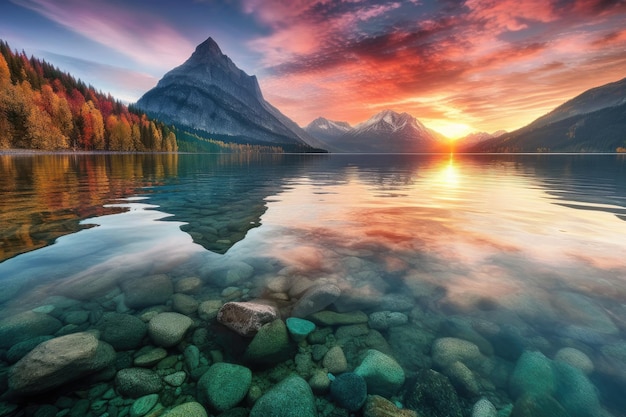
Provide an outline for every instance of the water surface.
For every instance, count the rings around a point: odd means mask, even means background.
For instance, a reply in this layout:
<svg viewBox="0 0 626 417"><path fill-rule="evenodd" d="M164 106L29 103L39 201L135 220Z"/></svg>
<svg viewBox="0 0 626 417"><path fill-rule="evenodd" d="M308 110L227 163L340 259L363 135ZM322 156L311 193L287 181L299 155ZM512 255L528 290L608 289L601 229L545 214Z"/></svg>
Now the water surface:
<svg viewBox="0 0 626 417"><path fill-rule="evenodd" d="M120 285L126 279L165 273L174 283L189 277L200 277L204 287L192 296L199 301L269 299L279 303L284 316L309 285L331 282L341 288L341 297L328 308L340 312L396 311L406 315L409 323L380 330L382 347L399 361L408 376L433 365L431 348L437 339L446 337L486 343L489 368L472 369L481 386L480 395L459 392L467 411L479 397L487 397L502 411L515 402L508 381L522 352L540 352L551 360L564 347L585 353L594 366L583 381L592 382L605 415L621 416L626 406L620 393L626 386L626 160L616 155L13 155L0 157L0 284L0 319L56 302L60 296L83 303L67 308L141 315L146 311L119 307ZM210 330L206 343L234 362L240 361L235 349ZM343 347L353 367L366 346L345 342ZM198 327L216 328L215 320L202 320L192 314ZM87 330L95 319L63 331Z"/></svg>

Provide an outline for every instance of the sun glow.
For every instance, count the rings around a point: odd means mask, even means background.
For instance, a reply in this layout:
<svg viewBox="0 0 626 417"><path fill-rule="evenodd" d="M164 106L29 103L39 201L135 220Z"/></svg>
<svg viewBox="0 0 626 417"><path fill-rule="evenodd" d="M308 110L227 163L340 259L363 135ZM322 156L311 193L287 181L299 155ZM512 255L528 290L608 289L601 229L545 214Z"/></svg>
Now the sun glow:
<svg viewBox="0 0 626 417"><path fill-rule="evenodd" d="M461 123L450 122L441 120L432 120L424 124L436 131L442 134L452 141L456 140L465 136L474 130L469 126L467 124Z"/></svg>

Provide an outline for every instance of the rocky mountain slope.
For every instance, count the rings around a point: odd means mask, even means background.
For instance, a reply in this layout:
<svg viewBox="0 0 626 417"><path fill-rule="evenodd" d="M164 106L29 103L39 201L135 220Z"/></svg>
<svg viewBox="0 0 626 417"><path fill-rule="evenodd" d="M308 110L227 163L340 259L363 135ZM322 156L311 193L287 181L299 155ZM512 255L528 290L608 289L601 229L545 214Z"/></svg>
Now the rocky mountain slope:
<svg viewBox="0 0 626 417"><path fill-rule="evenodd" d="M568 101L523 128L480 143L466 149L475 152L612 152L626 148L626 78L622 80L591 89Z"/></svg>
<svg viewBox="0 0 626 417"><path fill-rule="evenodd" d="M236 66L228 56L224 55L213 38L209 38L198 46L190 58L180 66L165 74L155 87L142 96L136 104L137 108L158 119L209 138L244 143L282 146L289 150L309 150L310 145L316 146L317 142L292 121L264 99L257 80L255 76L250 76Z"/></svg>

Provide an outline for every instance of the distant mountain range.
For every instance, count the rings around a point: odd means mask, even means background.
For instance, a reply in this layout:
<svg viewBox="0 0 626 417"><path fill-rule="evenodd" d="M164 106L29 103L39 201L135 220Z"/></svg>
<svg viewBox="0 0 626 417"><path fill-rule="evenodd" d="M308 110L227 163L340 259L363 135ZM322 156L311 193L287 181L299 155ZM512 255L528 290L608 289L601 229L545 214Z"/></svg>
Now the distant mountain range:
<svg viewBox="0 0 626 417"><path fill-rule="evenodd" d="M155 87L143 95L136 104L137 108L164 122L173 124L180 129L193 132L203 137L231 142L282 147L290 151L310 151L312 147L316 147L317 141L264 99L255 76L250 76L236 66L228 56L224 55L217 44L211 37L199 45L189 59L181 65L165 74Z"/></svg>
<svg viewBox="0 0 626 417"><path fill-rule="evenodd" d="M559 106L552 111L520 129L476 144L468 144L463 150L473 152L612 152L626 150L626 78L621 80L588 90Z"/></svg>
<svg viewBox="0 0 626 417"><path fill-rule="evenodd" d="M321 117L316 119L303 129L321 142L324 148L332 152L392 153L435 152L447 149L447 139L442 135L426 127L414 117L406 113L400 113L390 110L386 110L376 114L369 119L352 127L347 123L329 120Z"/></svg>

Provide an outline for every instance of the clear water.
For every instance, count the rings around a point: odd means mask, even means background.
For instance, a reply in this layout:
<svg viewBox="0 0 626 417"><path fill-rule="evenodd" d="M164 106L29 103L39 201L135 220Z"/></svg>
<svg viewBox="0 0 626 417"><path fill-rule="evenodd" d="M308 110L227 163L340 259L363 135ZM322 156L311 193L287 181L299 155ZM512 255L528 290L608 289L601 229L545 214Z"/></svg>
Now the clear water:
<svg viewBox="0 0 626 417"><path fill-rule="evenodd" d="M198 301L272 299L285 315L308 285L331 282L341 288L341 297L327 309L345 312L397 311L409 317L408 323L369 331L383 337L373 346L363 338L341 342L352 369L369 347L384 350L401 364L408 378L426 367L449 373L433 356L435 340L448 336L478 344L483 355L480 365L469 365L480 390L469 394L455 384L466 415L479 398L487 398L506 416L516 398L510 381L523 351L541 352L551 364L562 348L575 348L593 363L574 383L558 382L581 398L590 383L599 405L580 408L578 415L626 416L626 240L626 158L618 155L30 155L0 155L0 321L22 312L53 304L64 326L56 335L91 329L100 314L115 310L145 318L146 311L171 310L171 304L130 310L119 303L123 280L165 273L174 284L187 277L199 277L203 286L192 295ZM244 341L232 337L212 319L204 320L190 312L195 322L184 343L198 343L198 329L206 329L202 355L218 351L228 362L240 362ZM264 389L277 382L279 369L309 377L312 369L302 370L294 359L253 370L256 383ZM194 397L194 381L189 377L181 392L161 393L161 401L167 408ZM15 414L31 405L54 404L63 412L54 394L8 403ZM339 412L325 394L317 394L321 416ZM64 321L70 311L89 311L89 321L77 324ZM6 390L7 348L0 349L0 386ZM566 409L567 395L553 393ZM75 393L64 391L64 397L74 398ZM403 402L402 392L391 399ZM322 366L313 359L313 371ZM128 401L117 408L128 410Z"/></svg>

